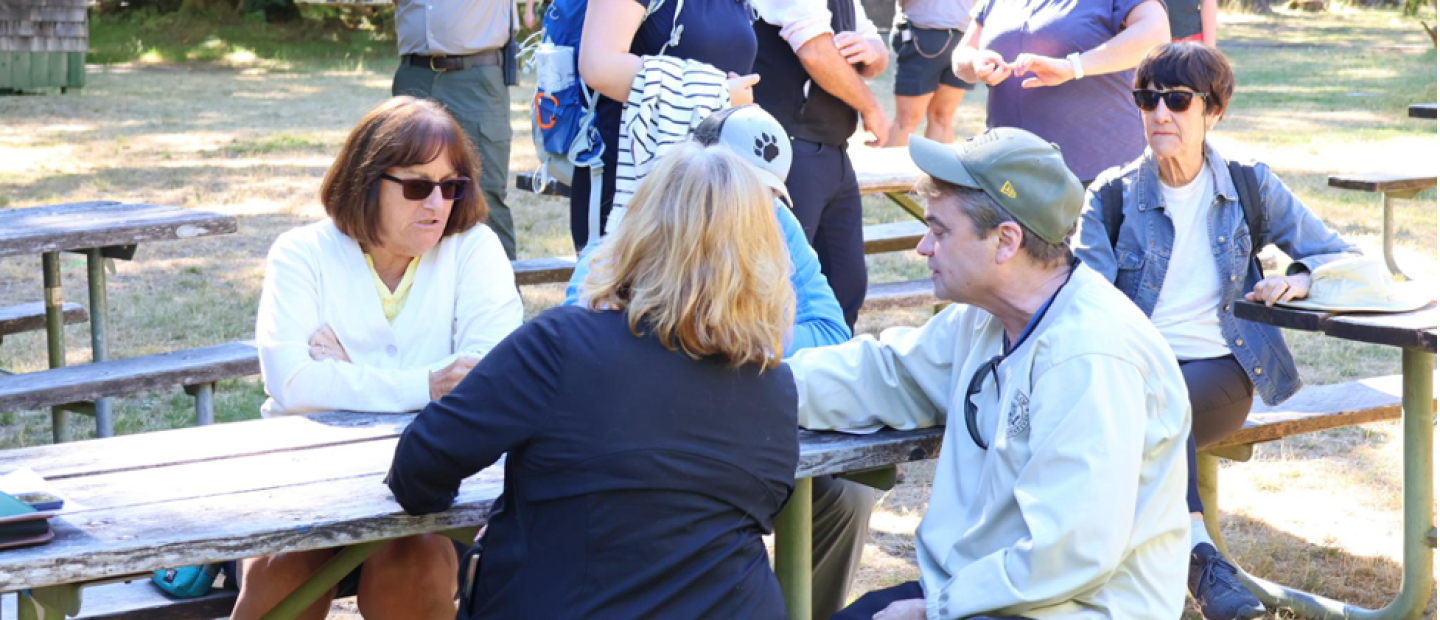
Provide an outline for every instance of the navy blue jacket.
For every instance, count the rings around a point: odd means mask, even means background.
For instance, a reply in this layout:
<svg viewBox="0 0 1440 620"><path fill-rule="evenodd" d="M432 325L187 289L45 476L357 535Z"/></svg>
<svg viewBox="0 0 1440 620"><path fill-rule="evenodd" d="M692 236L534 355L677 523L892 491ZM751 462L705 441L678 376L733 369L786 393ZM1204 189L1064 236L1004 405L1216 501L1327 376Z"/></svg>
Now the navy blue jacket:
<svg viewBox="0 0 1440 620"><path fill-rule="evenodd" d="M788 366L761 372L753 365L734 370L718 359L692 360L680 351L668 351L654 338L631 335L625 314L564 307L545 312L506 338L448 395L426 407L401 437L388 481L398 501L411 514L441 511L451 504L461 481L507 454L504 489L489 522L475 595L460 612L473 618L784 618L783 601L761 540L791 492L798 458L796 391Z"/></svg>

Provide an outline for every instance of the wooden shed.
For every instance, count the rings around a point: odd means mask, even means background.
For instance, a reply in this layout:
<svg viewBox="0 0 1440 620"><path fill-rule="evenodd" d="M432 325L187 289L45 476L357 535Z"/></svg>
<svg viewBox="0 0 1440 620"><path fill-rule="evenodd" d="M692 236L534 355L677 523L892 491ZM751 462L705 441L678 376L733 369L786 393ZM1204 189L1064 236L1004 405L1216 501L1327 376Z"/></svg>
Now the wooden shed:
<svg viewBox="0 0 1440 620"><path fill-rule="evenodd" d="M0 0L0 91L58 88L64 93L67 89L83 87L85 76L85 57L88 47L88 0Z"/></svg>

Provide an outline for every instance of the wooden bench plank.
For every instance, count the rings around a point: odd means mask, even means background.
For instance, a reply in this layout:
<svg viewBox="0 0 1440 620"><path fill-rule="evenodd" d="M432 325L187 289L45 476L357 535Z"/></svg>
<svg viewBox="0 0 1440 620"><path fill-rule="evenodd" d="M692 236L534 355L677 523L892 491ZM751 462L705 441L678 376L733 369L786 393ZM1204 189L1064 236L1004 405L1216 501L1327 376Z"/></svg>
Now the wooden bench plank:
<svg viewBox="0 0 1440 620"><path fill-rule="evenodd" d="M119 396L145 390L210 383L224 379L259 374L258 353L251 343L233 342L224 344L146 356L55 369L25 374L0 377L0 412L42 408L58 404L89 401L102 397Z"/></svg>
<svg viewBox="0 0 1440 620"><path fill-rule="evenodd" d="M923 223L911 220L893 223L869 225L864 228L864 253L869 254L913 250L926 232L926 227ZM517 284L523 285L567 282L573 272L576 259L572 257L550 257L546 258L523 259L512 261L512 268L515 274Z"/></svg>
<svg viewBox="0 0 1440 620"><path fill-rule="evenodd" d="M146 204L125 204L109 201L99 201L26 208L0 209L0 256L29 255L51 252L126 245L159 240L170 240L231 233L237 230L236 219L232 216L204 211Z"/></svg>
<svg viewBox="0 0 1440 620"><path fill-rule="evenodd" d="M550 257L548 258L524 259L513 261L512 264L517 284L522 285L568 282L575 267L576 257Z"/></svg>
<svg viewBox="0 0 1440 620"><path fill-rule="evenodd" d="M1210 448L1221 448L1277 440L1294 435L1381 421L1398 419L1400 415L1402 380L1400 374L1337 384L1305 387L1290 399L1274 407L1266 406L1257 396L1251 413L1244 427Z"/></svg>
<svg viewBox="0 0 1440 620"><path fill-rule="evenodd" d="M1424 104L1413 104L1409 106L1409 116L1413 118L1430 119L1437 119L1437 103L1426 103Z"/></svg>
<svg viewBox="0 0 1440 620"><path fill-rule="evenodd" d="M463 482L454 508L441 513L419 517L405 515L378 474L161 503L90 511L71 517L63 514L50 521L57 538L45 545L7 551L0 558L0 592L55 584L81 582L138 574L178 566L224 561L288 551L303 551L480 525L502 487L502 471L493 468ZM204 540L197 540L195 532L206 532Z"/></svg>
<svg viewBox="0 0 1440 620"><path fill-rule="evenodd" d="M218 589L200 597L181 599L169 597L147 579L139 579L129 582L103 585L84 588L81 613L75 620L193 620L197 618L225 618L230 615L238 596L238 591L229 589Z"/></svg>
<svg viewBox="0 0 1440 620"><path fill-rule="evenodd" d="M889 282L869 285L862 307L862 312L868 312L929 306L944 305L950 302L935 297L933 281L928 280L913 280L915 281Z"/></svg>
<svg viewBox="0 0 1440 620"><path fill-rule="evenodd" d="M46 328L46 312L44 302L30 302L6 307L0 307L0 336L43 330ZM87 321L89 317L86 308L77 303L67 302L62 305L63 324L75 324Z"/></svg>
<svg viewBox="0 0 1440 620"><path fill-rule="evenodd" d="M76 450L72 444L47 445L0 451L0 473L26 466L49 480L56 480L219 459L348 444L398 436L415 414L381 414L334 412L263 420L250 420L215 426L167 430L110 438L100 442L86 443L84 450Z"/></svg>
<svg viewBox="0 0 1440 620"><path fill-rule="evenodd" d="M1367 314L1363 315L1339 315L1330 317L1324 327L1325 333L1332 337L1406 348L1420 348L1436 353L1436 341L1435 330L1440 314L1433 303L1419 311L1390 315Z"/></svg>
<svg viewBox="0 0 1440 620"><path fill-rule="evenodd" d="M906 147L874 148L848 148L861 195L910 191L923 174L910 158ZM518 173L515 180L516 189L548 196L569 197L571 193L568 185L555 181L537 191L538 173Z"/></svg>
<svg viewBox="0 0 1440 620"><path fill-rule="evenodd" d="M1389 192L1414 191L1437 187L1437 177L1432 171L1426 172L1405 173L1381 172L1330 176L1328 180L1329 186L1342 189L1384 193Z"/></svg>

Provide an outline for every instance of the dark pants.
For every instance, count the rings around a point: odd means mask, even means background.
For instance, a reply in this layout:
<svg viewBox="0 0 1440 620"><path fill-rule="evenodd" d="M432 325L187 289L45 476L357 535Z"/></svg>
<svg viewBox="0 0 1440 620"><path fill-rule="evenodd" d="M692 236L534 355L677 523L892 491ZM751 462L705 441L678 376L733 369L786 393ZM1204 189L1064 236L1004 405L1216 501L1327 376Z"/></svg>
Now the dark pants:
<svg viewBox="0 0 1440 620"><path fill-rule="evenodd" d="M903 600L924 598L923 590L918 582L912 581L885 589L870 592L862 596L849 606L830 617L830 620L871 620L873 615L883 610L892 603ZM1012 616L1004 617L982 616L972 616L967 620L1025 620L1024 618Z"/></svg>
<svg viewBox="0 0 1440 620"><path fill-rule="evenodd" d="M857 179L845 147L792 139L793 158L786 186L793 201L793 212L818 256L822 270L842 309L846 323L853 330L867 290L867 276L864 252L862 209Z"/></svg>
<svg viewBox="0 0 1440 620"><path fill-rule="evenodd" d="M434 100L447 109L477 148L481 163L481 172L478 184L489 209L488 224L498 237L510 260L516 257L515 231L511 211L506 201L512 131L510 124L510 104L501 66L479 66L457 71L437 72L425 67L417 67L402 59L393 81L392 95L406 95Z"/></svg>
<svg viewBox="0 0 1440 620"><path fill-rule="evenodd" d="M1197 447L1206 447L1223 439L1241 428L1248 417L1252 404L1254 387L1244 370L1232 355L1219 358L1181 361L1180 368L1189 392L1192 411L1192 429L1187 448L1189 471L1187 503L1190 513L1204 512L1198 489Z"/></svg>

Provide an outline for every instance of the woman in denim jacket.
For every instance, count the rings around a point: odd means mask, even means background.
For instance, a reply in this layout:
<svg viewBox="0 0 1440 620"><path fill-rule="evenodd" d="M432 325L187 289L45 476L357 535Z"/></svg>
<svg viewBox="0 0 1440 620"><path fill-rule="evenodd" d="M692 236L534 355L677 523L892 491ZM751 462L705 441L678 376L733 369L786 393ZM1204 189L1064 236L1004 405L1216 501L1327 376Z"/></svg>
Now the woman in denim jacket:
<svg viewBox="0 0 1440 620"><path fill-rule="evenodd" d="M1193 430L1189 448L1190 474L1189 506L1192 516L1190 587L1206 619L1255 618L1265 613L1258 600L1235 579L1235 569L1217 553L1203 526L1194 451L1223 439L1244 425L1256 391L1267 404L1278 404L1294 394L1302 386L1298 371L1277 327L1235 319L1232 306L1237 299L1272 303L1306 296L1314 267L1359 251L1311 213L1265 164L1253 164L1265 226L1260 238L1296 259L1283 274L1265 277L1252 257L1252 234L1227 162L1204 138L1222 117L1235 85L1230 63L1219 52L1196 43L1172 43L1154 48L1136 69L1134 98L1142 113L1148 149L1137 161L1102 173L1092 185L1080 225L1075 253L1090 266L1108 277L1150 317L1177 356L1189 390L1193 413ZM1121 185L1121 220L1113 243L1101 197L1112 182Z"/></svg>

